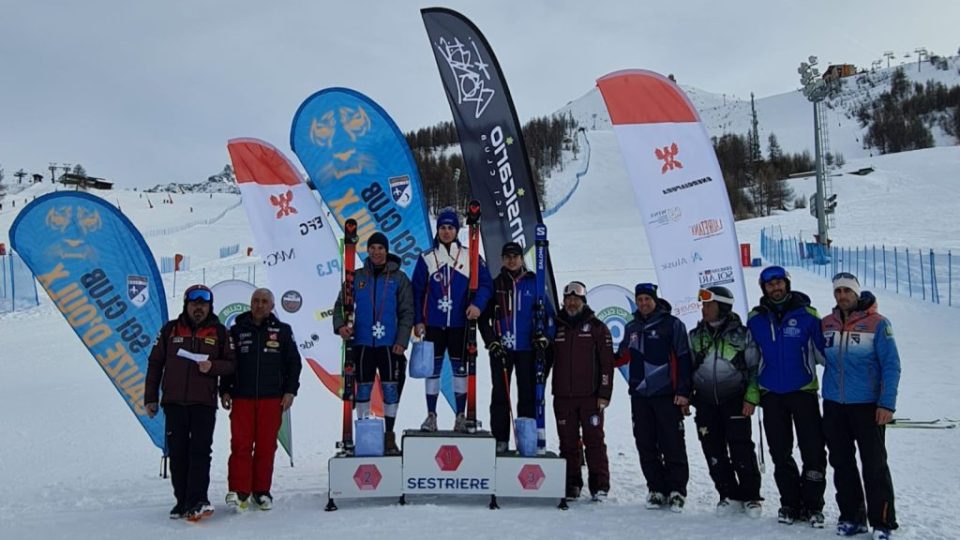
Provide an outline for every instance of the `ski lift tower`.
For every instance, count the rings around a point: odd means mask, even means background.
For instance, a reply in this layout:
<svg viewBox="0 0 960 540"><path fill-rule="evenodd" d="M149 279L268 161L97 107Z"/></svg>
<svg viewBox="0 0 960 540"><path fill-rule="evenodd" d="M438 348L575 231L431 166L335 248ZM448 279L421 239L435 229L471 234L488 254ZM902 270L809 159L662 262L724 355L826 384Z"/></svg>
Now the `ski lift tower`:
<svg viewBox="0 0 960 540"><path fill-rule="evenodd" d="M798 69L803 87L803 94L813 104L814 114L815 142L815 165L817 186L815 203L818 226L817 242L822 246L825 253L829 243L828 236L827 213L834 208L826 208L824 161L822 146L820 111L821 102L825 99L828 90L826 84L822 79L819 71L816 66L818 61L816 56L810 56L807 62L802 62ZM836 203L832 200L831 207Z"/></svg>

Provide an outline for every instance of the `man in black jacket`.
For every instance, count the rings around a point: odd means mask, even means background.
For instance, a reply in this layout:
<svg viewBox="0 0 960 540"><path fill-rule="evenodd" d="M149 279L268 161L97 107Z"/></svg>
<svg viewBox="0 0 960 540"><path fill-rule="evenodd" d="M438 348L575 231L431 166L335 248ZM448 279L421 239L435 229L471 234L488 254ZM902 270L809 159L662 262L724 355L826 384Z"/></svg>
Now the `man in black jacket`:
<svg viewBox="0 0 960 540"><path fill-rule="evenodd" d="M261 510L269 510L272 506L271 486L274 459L283 412L291 407L299 387L301 360L290 326L279 321L273 313L274 297L269 289L261 288L252 294L250 311L240 314L230 332L236 348L236 370L233 376L222 378L220 390L222 405L231 411L231 453L228 464L228 487L227 504L240 510L247 509L250 493Z"/></svg>

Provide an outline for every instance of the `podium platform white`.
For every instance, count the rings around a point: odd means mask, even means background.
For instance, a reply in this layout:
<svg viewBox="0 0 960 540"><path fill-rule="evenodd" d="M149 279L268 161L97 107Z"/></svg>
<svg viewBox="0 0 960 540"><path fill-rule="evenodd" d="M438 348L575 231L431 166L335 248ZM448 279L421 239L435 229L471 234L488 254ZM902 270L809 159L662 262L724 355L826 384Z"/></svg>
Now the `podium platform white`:
<svg viewBox="0 0 960 540"><path fill-rule="evenodd" d="M524 498L554 498L560 501L559 507L565 509L565 461L552 452L540 456L524 457L513 452L501 455L496 455L496 441L489 432L463 433L451 431L424 432L416 430L405 430L401 440L402 456L371 457L335 456L328 461L329 483L327 510L337 510L334 498L346 498L399 497L400 504L406 504L406 495L490 495L490 509L499 508L497 497Z"/></svg>

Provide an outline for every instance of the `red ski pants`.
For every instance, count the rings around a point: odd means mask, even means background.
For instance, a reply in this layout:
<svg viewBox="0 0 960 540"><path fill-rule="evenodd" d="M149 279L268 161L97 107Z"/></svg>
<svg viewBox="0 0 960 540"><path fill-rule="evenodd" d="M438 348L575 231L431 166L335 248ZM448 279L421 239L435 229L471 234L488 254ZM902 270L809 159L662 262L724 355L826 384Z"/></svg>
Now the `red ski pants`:
<svg viewBox="0 0 960 540"><path fill-rule="evenodd" d="M269 492L271 487L275 453L278 445L277 438L282 419L281 397L258 399L233 399L230 417L231 421L231 453L228 463L228 490L243 493L258 493Z"/></svg>

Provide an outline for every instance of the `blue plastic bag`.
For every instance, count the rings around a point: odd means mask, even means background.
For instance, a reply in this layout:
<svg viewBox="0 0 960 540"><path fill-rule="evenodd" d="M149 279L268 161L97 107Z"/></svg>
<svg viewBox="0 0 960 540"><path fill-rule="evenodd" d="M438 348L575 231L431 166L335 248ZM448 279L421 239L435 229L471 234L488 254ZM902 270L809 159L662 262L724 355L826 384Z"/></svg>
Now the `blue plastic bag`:
<svg viewBox="0 0 960 540"><path fill-rule="evenodd" d="M420 379L430 377L434 375L434 346L433 342L425 340L413 342L411 357L409 364L410 377Z"/></svg>

